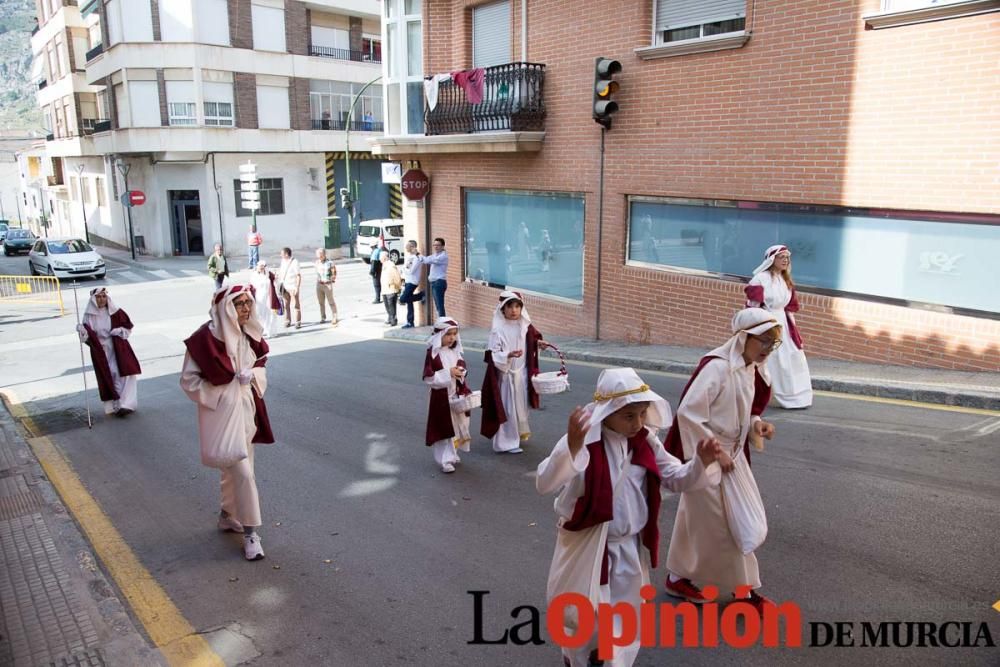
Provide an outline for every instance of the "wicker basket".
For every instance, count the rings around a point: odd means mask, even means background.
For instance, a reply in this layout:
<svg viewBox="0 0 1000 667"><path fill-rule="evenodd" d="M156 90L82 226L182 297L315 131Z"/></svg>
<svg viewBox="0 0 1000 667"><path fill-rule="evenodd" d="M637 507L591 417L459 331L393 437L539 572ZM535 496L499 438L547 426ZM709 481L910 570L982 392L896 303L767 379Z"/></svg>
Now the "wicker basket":
<svg viewBox="0 0 1000 667"><path fill-rule="evenodd" d="M537 394L556 394L566 392L569 388L568 373L566 369L565 358L561 351L554 345L550 343L549 348L555 351L559 357L561 366L559 371L540 373L532 377L531 380Z"/></svg>
<svg viewBox="0 0 1000 667"><path fill-rule="evenodd" d="M481 391L473 391L469 394L452 396L449 400L450 406L452 411L458 413L464 413L480 407L482 402Z"/></svg>

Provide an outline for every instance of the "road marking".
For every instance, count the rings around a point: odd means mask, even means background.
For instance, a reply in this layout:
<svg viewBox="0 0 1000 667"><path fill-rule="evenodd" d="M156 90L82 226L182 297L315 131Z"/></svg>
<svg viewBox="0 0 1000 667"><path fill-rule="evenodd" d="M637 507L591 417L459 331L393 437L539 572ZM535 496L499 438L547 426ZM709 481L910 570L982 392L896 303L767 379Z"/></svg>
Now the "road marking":
<svg viewBox="0 0 1000 667"><path fill-rule="evenodd" d="M49 480L56 489L64 503L84 531L94 550L126 598L130 606L145 628L147 634L171 666L182 667L224 667L225 663L186 619L127 544L98 503L88 492L66 458L47 436L39 436L27 440ZM29 414L11 390L6 389L3 393L12 415L33 432L40 432Z"/></svg>
<svg viewBox="0 0 1000 667"><path fill-rule="evenodd" d="M998 417L1000 412L986 409L905 400L816 390L813 394L837 399L879 403L898 406L970 414ZM690 374L648 369L638 369L645 373L653 373L661 376L685 379L689 378ZM598 368L608 368L608 363L601 363L567 359L567 364L573 364ZM381 338L385 342L400 342L426 346L426 342L412 340L391 338ZM486 348L473 345L463 345L466 350L485 352ZM1000 429L999 425L992 430Z"/></svg>
<svg viewBox="0 0 1000 667"><path fill-rule="evenodd" d="M152 270L147 270L147 272L162 279L170 279L178 277L165 270L161 269L150 269Z"/></svg>
<svg viewBox="0 0 1000 667"><path fill-rule="evenodd" d="M998 612L1000 612L1000 600L999 600L991 607Z"/></svg>
<svg viewBox="0 0 1000 667"><path fill-rule="evenodd" d="M139 282L143 278L136 273L130 270L126 270L119 272L115 275L116 280L124 279L131 282Z"/></svg>

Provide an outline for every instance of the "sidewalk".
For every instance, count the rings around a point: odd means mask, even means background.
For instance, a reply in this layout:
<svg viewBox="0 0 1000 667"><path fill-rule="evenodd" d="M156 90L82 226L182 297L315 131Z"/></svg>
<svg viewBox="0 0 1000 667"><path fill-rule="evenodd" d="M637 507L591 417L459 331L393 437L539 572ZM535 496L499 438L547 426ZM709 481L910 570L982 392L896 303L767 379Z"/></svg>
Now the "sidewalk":
<svg viewBox="0 0 1000 667"><path fill-rule="evenodd" d="M818 390L1000 411L1000 373L969 372L859 363L811 357L809 361L813 388ZM631 345L618 342L547 335L546 340L556 345L568 360L582 361L611 366L628 366L638 369L656 370L687 375L693 372L700 358L712 348L700 348L660 345ZM463 347L484 350L490 331L480 328L462 328ZM426 341L430 334L430 326L406 330L394 329L386 331L385 339Z"/></svg>
<svg viewBox="0 0 1000 667"><path fill-rule="evenodd" d="M136 629L117 592L100 568L92 549L43 472L21 429L9 413L6 403L0 407L0 665L31 667L39 665L140 666L165 665L161 656Z"/></svg>
<svg viewBox="0 0 1000 667"><path fill-rule="evenodd" d="M207 256L193 255L185 255L162 257L157 257L150 255L137 255L134 261L129 251L105 246L95 246L96 250L106 259L116 263L148 270L171 269L193 269L203 271L207 274ZM248 255L244 252L240 254L226 254L231 273L247 268L248 263ZM315 248L295 249L293 256L297 258L302 268L311 267L315 254ZM273 253L265 252L260 257L276 268L280 260L280 248L275 248ZM342 257L333 261L337 265L362 262L361 258L349 258L346 244L342 248Z"/></svg>

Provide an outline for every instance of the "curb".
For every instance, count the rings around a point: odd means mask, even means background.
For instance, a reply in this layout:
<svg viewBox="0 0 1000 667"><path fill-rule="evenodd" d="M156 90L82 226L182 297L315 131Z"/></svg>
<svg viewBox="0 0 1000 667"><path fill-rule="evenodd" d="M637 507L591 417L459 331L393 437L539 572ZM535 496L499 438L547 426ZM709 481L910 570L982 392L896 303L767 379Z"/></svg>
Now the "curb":
<svg viewBox="0 0 1000 667"><path fill-rule="evenodd" d="M814 374L811 379L814 390L845 394L986 410L1000 412L1000 396L993 394L955 387L946 389L933 389L896 384L890 381L882 382L843 379L835 377ZM659 360L574 349L567 345L560 345L560 349L567 360L579 361L614 366L629 366L638 370L649 370L686 375L690 375L696 368L696 363L672 360ZM427 333L413 333L418 330L389 330L384 333L384 338L393 340L426 341ZM482 342L473 340L464 345L468 348L481 350L486 348Z"/></svg>

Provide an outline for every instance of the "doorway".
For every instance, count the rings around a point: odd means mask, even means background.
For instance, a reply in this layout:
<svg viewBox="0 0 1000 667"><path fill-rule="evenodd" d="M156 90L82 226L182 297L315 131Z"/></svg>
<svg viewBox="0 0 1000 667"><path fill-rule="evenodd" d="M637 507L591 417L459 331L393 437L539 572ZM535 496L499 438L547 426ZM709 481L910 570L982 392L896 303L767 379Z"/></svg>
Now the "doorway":
<svg viewBox="0 0 1000 667"><path fill-rule="evenodd" d="M199 191L195 190L168 190L172 223L172 232L174 253L184 255L204 255L204 245Z"/></svg>

